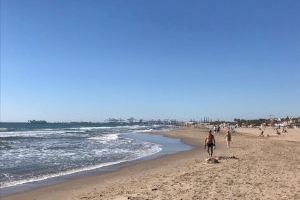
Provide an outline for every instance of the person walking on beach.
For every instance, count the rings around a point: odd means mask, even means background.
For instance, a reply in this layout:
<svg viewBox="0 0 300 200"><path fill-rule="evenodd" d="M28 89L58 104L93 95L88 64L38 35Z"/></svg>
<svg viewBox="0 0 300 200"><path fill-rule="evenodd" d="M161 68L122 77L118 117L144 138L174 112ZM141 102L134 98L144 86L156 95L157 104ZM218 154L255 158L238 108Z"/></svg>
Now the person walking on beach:
<svg viewBox="0 0 300 200"><path fill-rule="evenodd" d="M205 139L205 149L207 146L207 151L210 157L212 157L213 153L213 149L215 146L215 140L214 135L213 135L211 130L210 129L209 133Z"/></svg>
<svg viewBox="0 0 300 200"><path fill-rule="evenodd" d="M261 130L261 132L259 136L262 137L264 137L264 130Z"/></svg>
<svg viewBox="0 0 300 200"><path fill-rule="evenodd" d="M218 134L220 131L220 125L218 125L217 130Z"/></svg>
<svg viewBox="0 0 300 200"><path fill-rule="evenodd" d="M231 139L231 135L230 131L227 131L226 135L225 136L227 144L227 148L230 148Z"/></svg>

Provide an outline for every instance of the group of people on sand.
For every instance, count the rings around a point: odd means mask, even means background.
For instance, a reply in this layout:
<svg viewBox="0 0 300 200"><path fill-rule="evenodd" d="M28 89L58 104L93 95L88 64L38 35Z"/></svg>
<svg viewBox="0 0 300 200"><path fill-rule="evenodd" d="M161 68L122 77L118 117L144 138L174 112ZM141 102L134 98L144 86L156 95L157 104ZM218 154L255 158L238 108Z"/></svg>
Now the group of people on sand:
<svg viewBox="0 0 300 200"><path fill-rule="evenodd" d="M216 147L216 141L214 135L212 134L212 130L209 130L209 132L206 138L205 139L204 146L205 150L207 147L207 151L210 157L212 157L213 153L213 151ZM225 136L226 141L227 145L227 148L230 148L231 138L231 134L229 130L228 130Z"/></svg>
<svg viewBox="0 0 300 200"><path fill-rule="evenodd" d="M215 126L213 127L214 133L215 134L220 132L220 126L218 125L219 126Z"/></svg>
<svg viewBox="0 0 300 200"><path fill-rule="evenodd" d="M280 134L285 133L286 135L287 131L285 127L283 127L281 131L280 127L279 125L279 128L276 128L274 129L276 134L278 135L282 135ZM263 128L259 128L260 132L261 131L259 136L264 137L264 129ZM267 138L269 135L270 134L267 134Z"/></svg>
<svg viewBox="0 0 300 200"><path fill-rule="evenodd" d="M283 127L281 131L280 127L280 125L278 129L277 127L275 130L277 135L280 135L282 133L287 133L287 131L285 127Z"/></svg>

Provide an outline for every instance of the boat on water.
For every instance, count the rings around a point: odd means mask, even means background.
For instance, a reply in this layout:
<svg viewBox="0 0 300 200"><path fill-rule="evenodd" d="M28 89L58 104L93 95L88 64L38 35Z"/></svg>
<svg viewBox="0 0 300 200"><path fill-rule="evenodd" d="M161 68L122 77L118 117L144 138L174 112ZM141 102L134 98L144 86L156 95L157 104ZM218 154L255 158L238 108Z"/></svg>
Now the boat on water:
<svg viewBox="0 0 300 200"><path fill-rule="evenodd" d="M29 120L28 123L33 124L47 124L47 121L43 120Z"/></svg>

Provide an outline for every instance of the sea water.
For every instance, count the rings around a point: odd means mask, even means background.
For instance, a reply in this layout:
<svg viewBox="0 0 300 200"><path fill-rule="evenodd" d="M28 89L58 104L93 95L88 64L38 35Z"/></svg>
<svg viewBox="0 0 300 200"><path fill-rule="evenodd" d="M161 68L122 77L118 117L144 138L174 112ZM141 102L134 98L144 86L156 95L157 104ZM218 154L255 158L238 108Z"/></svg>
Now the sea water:
<svg viewBox="0 0 300 200"><path fill-rule="evenodd" d="M164 125L128 125L108 126L104 124L100 124L100 126L72 126L72 124L43 124L37 125L23 124L6 124L2 123L0 133L0 191L9 188L21 185L35 183L59 177L97 169L101 168L113 166L120 163L142 159L155 155L161 155L189 149L189 147L183 144L178 140L145 133L168 131L173 127Z"/></svg>

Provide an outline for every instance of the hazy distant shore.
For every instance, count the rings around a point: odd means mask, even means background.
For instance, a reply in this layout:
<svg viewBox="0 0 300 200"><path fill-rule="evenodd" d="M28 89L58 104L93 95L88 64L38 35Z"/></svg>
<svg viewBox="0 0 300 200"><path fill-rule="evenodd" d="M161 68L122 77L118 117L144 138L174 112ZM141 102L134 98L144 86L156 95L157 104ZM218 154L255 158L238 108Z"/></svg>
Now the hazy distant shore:
<svg viewBox="0 0 300 200"><path fill-rule="evenodd" d="M183 128L176 130L164 133L165 135L182 139L186 143L196 147L192 150L169 155L153 160L148 160L131 166L123 167L117 171L73 180L23 193L18 194L3 198L3 200L22 199L22 200L33 199L120 199L118 200L126 199L300 199L300 160L299 156L300 150L300 129L288 129L288 134L278 136L271 131L269 137L258 137L259 132L258 129L236 129L240 133L233 134L232 148L229 149L225 148L225 141L223 133L216 136L217 144L215 155L222 158L219 164L205 164L204 159L208 156L203 148L203 141L208 129L190 128ZM236 159L231 159L234 155Z"/></svg>

